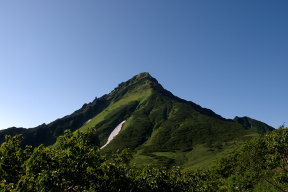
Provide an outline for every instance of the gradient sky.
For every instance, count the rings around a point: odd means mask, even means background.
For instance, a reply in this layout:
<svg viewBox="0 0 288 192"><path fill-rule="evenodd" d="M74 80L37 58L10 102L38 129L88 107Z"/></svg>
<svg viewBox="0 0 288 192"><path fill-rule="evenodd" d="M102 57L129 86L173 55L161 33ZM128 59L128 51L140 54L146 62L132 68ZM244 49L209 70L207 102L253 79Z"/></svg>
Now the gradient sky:
<svg viewBox="0 0 288 192"><path fill-rule="evenodd" d="M266 122L276 128L288 120L288 92L287 88L288 60L288 0L269 1L263 0L180 0L84 0L10 0L0 2L0 130L12 126L33 127L43 123L47 123L71 113L95 98L108 93L120 83L141 72L148 72L157 79L164 87L180 97L211 109L225 118L234 118L234 116L248 116Z"/></svg>

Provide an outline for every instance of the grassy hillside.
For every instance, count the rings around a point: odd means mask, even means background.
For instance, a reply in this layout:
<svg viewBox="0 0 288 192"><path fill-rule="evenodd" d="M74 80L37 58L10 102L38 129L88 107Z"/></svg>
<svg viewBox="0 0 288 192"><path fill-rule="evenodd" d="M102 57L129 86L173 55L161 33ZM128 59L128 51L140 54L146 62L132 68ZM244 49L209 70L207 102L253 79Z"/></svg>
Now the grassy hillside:
<svg viewBox="0 0 288 192"><path fill-rule="evenodd" d="M258 136L257 131L246 128L241 124L231 120L227 120L216 114L212 111L190 102L180 99L164 89L154 78L147 74L142 74L135 77L127 83L121 85L107 96L113 100L108 107L96 116L88 123L80 128L78 131L94 130L96 136L100 147L105 144L110 134L117 125L124 120L127 120L119 134L101 151L104 153L112 153L118 149L130 148L134 153L132 164L134 163L140 166L148 164L158 166L163 166L180 165L186 167L202 167L210 165L217 157L221 157L240 143L250 138Z"/></svg>
<svg viewBox="0 0 288 192"><path fill-rule="evenodd" d="M264 133L269 132L273 130L274 130L274 128L264 123L248 117L237 117L237 116L233 119L236 123L237 122L241 124L245 127L252 130L256 131L260 133Z"/></svg>
<svg viewBox="0 0 288 192"><path fill-rule="evenodd" d="M156 166L160 165L163 166L180 165L184 167L204 167L210 165L216 158L221 156L229 151L243 141L256 136L260 133L264 133L272 129L263 123L250 118L229 120L222 117L211 110L204 108L192 102L184 100L175 96L170 92L164 89L157 81L147 73L142 73L135 76L126 82L121 83L109 94L103 96L88 104L83 105L81 109L68 116L57 120L47 125L44 124L36 128L30 129L21 129L13 128L1 131L0 136L2 142L6 133L12 134L19 133L24 135L23 145L29 144L35 147L41 144L48 145L55 143L57 137L63 134L66 129L74 130L74 134L84 133L88 131L93 133L94 144L100 147L105 144L110 134L117 125L124 120L127 120L120 132L106 147L101 150L102 153L112 153L119 149L129 148L133 153L132 165L134 163L140 166L147 164Z"/></svg>

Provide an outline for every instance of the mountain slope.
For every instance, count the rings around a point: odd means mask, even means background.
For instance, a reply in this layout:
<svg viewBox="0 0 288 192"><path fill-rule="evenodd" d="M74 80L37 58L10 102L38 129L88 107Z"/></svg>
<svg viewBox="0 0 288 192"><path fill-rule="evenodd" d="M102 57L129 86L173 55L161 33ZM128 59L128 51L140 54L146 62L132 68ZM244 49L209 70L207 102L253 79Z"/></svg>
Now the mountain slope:
<svg viewBox="0 0 288 192"><path fill-rule="evenodd" d="M45 124L32 129L23 129L11 128L0 132L0 138L3 142L4 135L8 133L11 134L20 133L24 135L25 139L23 144L29 144L35 146L40 144L49 145L55 143L57 137L63 134L65 129L70 129L76 133L82 131L92 130L95 140L95 144L101 147L106 143L110 134L119 123L126 121L120 132L106 147L101 150L102 153L112 152L118 149L129 148L133 151L134 157L133 162L139 165L143 164L180 165L184 165L190 167L200 163L202 166L207 165L212 162L213 158L229 149L236 142L245 140L258 134L270 131L270 128L263 128L261 122L255 120L249 119L250 124L244 123L238 119L230 120L224 118L210 110L202 107L192 102L181 99L175 96L170 92L166 90L148 73L142 73L135 76L126 82L122 83L115 89L111 93L93 101L92 103L86 104L79 110L70 115L46 125ZM251 129L251 122L253 122L253 129Z"/></svg>
<svg viewBox="0 0 288 192"><path fill-rule="evenodd" d="M257 120L247 117L240 117L236 116L233 120L236 122L240 123L241 124L245 127L249 129L254 130L260 133L264 133L272 131L274 128L268 125L267 124Z"/></svg>
<svg viewBox="0 0 288 192"><path fill-rule="evenodd" d="M132 149L135 153L134 158L134 162L138 164L152 163L154 164L169 165L174 164L178 165L189 164L195 156L194 152L198 150L204 155L212 157L222 152L231 147L231 141L241 140L245 140L253 136L257 135L257 131L249 129L241 124L234 121L225 119L211 111L191 102L180 99L164 89L157 81L148 74L144 73L135 77L131 80L115 89L109 96L115 100L103 111L96 116L88 123L79 129L79 131L84 131L88 129L95 129L95 135L97 138L99 146L103 146L106 142L109 135L118 124L124 120L127 120L119 134L102 151L106 152L113 151L117 149L128 148ZM207 163L211 162L211 158Z"/></svg>
<svg viewBox="0 0 288 192"><path fill-rule="evenodd" d="M46 146L51 145L55 142L58 136L62 135L66 129L70 129L73 131L81 127L85 121L86 122L92 118L105 108L108 104L106 98L102 97L88 104L84 104L81 109L78 110L73 113L72 114L56 120L51 123L47 124L43 124L36 127L27 129L25 128L19 128L13 127L6 129L0 131L0 143L3 142L6 134L14 135L17 134L24 134L24 139L22 143L24 145L28 145L37 146L43 144Z"/></svg>

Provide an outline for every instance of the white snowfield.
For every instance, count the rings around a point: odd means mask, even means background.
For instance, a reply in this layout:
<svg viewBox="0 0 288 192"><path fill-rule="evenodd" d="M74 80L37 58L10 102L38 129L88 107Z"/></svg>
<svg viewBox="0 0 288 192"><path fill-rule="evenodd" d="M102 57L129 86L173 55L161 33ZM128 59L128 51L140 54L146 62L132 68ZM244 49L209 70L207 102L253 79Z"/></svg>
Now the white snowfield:
<svg viewBox="0 0 288 192"><path fill-rule="evenodd" d="M84 125L90 122L92 119L90 119L85 122L84 122L83 126Z"/></svg>
<svg viewBox="0 0 288 192"><path fill-rule="evenodd" d="M107 141L105 145L103 145L100 149L104 148L106 146L112 141L115 136L119 134L120 131L123 126L123 124L127 121L125 120L123 121L118 125L116 127L111 133L109 136Z"/></svg>

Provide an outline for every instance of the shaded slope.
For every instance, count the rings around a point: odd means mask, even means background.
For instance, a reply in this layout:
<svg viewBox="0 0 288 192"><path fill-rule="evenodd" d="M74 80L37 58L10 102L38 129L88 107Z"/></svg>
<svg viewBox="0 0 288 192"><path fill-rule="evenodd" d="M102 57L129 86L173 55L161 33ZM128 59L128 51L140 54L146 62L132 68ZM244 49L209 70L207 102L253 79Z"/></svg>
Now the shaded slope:
<svg viewBox="0 0 288 192"><path fill-rule="evenodd" d="M135 149L149 140L152 144L145 146L145 150L167 151L176 150L191 150L193 145L204 143L208 144L221 141L234 139L238 135L242 135L245 130L241 125L225 119L211 111L193 103L181 99L175 96L171 93L163 88L157 81L147 73L143 73L134 77L130 80L121 84L107 96L111 101L108 107L96 116L88 123L81 127L79 130L84 131L88 129L96 128L95 133L98 137L100 146L107 141L109 135L114 127L127 118L127 122L119 135L104 149L127 148ZM233 130L234 126L237 131ZM152 131L154 134L151 138Z"/></svg>
<svg viewBox="0 0 288 192"><path fill-rule="evenodd" d="M106 147L101 150L102 153L113 152L118 149L129 148L134 151L134 157L133 161L139 164L151 163L165 165L181 165L194 166L196 162L202 161L207 162L205 165L209 164L216 155L223 153L236 142L248 139L255 136L259 133L263 133L271 130L268 128L262 128L263 125L249 119L249 124L241 122L243 121L225 119L211 110L204 108L192 102L184 100L175 96L170 92L166 90L148 73L141 73L127 81L119 84L111 93L94 100L92 103L86 104L79 110L70 115L55 121L47 125L44 124L38 127L30 129L18 129L16 128L4 130L0 132L0 138L3 142L3 135L8 133L12 134L21 133L24 135L24 144L36 146L41 144L48 145L55 143L56 138L63 134L64 130L69 129L75 132L93 130L95 144L100 147L106 143L110 134L122 121L127 120L120 132ZM250 129L251 121L254 129Z"/></svg>
<svg viewBox="0 0 288 192"><path fill-rule="evenodd" d="M69 129L73 131L81 127L83 124L96 115L106 107L108 103L104 96L88 104L84 104L81 109L78 110L73 113L72 114L56 120L48 124L43 124L34 128L24 129L26 128L16 128L14 127L6 129L0 131L0 143L3 142L6 134L14 135L17 134L23 134L24 138L22 145L28 145L37 146L43 144L47 146L55 143L57 137L63 134L66 129Z"/></svg>
<svg viewBox="0 0 288 192"><path fill-rule="evenodd" d="M239 123L248 129L254 130L260 133L264 133L269 132L273 130L274 130L274 128L268 125L267 124L257 120L247 117L240 117L236 116L233 120L238 123Z"/></svg>
<svg viewBox="0 0 288 192"><path fill-rule="evenodd" d="M151 75L144 73L134 77L128 81L122 83L109 94L95 99L92 103L84 104L81 109L78 110L73 113L62 118L60 118L48 124L43 124L36 127L27 129L25 128L19 128L13 127L6 129L0 131L0 143L3 142L6 134L12 135L21 134L24 136L24 141L23 139L22 145L28 145L37 146L43 144L47 146L55 143L57 137L63 134L66 129L70 129L70 130L74 131L78 129L89 120L96 116L96 115L104 110L109 104L117 101L124 94L131 88L136 81L141 81L142 78ZM127 107L123 108L129 108L130 103ZM135 102L130 105L135 105Z"/></svg>
<svg viewBox="0 0 288 192"><path fill-rule="evenodd" d="M121 131L101 152L112 152L118 149L129 148L135 152L134 161L138 163L144 162L166 165L177 164L182 165L191 159L189 156L198 150L204 150L204 155L210 154L215 155L227 148L229 148L232 141L245 140L257 135L257 131L248 129L241 124L234 121L225 119L211 111L193 103L180 99L164 89L157 81L148 74L140 74L137 78L125 84L121 84L118 88L109 95L113 100L107 108L85 125L78 130L83 131L90 129L95 129L95 134L98 138L100 147L107 141L109 135L115 126L127 118L127 121ZM180 155L185 156L186 160L178 161ZM132 105L129 110L125 107ZM213 159L207 160L211 162Z"/></svg>
<svg viewBox="0 0 288 192"><path fill-rule="evenodd" d="M121 132L102 150L105 152L111 151L112 152L117 149L130 148L135 152L133 163L141 164L168 165L183 165L187 163L192 159L198 162L198 158L193 159L194 152L200 150L204 156L210 154L207 165L213 161L213 156L225 150L232 141L241 140L245 140L257 135L256 131L249 130L240 124L217 116L212 117L195 110L189 103L180 101L164 95L157 90L152 90L151 95L146 99L137 105L136 109L130 115ZM97 134L101 135L100 129L96 130ZM108 136L102 138L106 141Z"/></svg>

